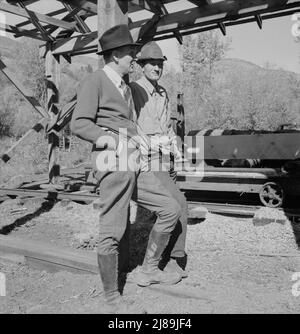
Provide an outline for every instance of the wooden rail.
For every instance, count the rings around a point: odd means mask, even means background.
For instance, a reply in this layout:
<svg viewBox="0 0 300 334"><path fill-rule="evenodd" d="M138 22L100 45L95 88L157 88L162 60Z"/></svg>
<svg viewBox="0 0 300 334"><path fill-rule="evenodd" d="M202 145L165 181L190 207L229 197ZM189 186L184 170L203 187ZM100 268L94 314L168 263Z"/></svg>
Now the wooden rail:
<svg viewBox="0 0 300 334"><path fill-rule="evenodd" d="M63 269L77 273L90 273L97 274L99 270L97 263L96 253L89 251L79 251L63 248L58 248L57 246L46 244L41 242L25 240L13 237L0 235L0 253L21 255L25 257L29 264L36 266L45 268L50 271L55 271Z"/></svg>

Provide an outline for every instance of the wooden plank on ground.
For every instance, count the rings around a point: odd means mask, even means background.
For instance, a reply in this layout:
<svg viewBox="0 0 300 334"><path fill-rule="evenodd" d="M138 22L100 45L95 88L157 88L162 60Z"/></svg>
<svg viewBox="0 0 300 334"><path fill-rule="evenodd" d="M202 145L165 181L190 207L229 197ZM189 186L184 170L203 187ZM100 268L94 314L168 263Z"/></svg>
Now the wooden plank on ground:
<svg viewBox="0 0 300 334"><path fill-rule="evenodd" d="M208 209L206 207L202 206L189 206L188 211L188 217L191 219L205 219L207 215L208 211Z"/></svg>
<svg viewBox="0 0 300 334"><path fill-rule="evenodd" d="M87 251L81 251L57 247L56 245L52 245L35 241L30 241L8 236L4 236L0 235L0 252L11 254L23 255L29 263L39 264L39 267L43 267L51 271L55 270L56 271L63 270L78 273L89 273L98 274L97 256L95 252Z"/></svg>

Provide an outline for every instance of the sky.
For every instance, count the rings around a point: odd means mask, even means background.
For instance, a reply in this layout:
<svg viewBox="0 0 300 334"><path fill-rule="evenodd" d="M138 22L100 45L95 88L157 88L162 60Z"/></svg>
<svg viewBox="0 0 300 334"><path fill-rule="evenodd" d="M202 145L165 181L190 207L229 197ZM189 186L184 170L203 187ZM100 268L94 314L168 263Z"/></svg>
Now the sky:
<svg viewBox="0 0 300 334"><path fill-rule="evenodd" d="M296 42L291 32L291 28L294 23L291 19L291 15L290 16L263 21L263 29L260 30L256 22L235 26L227 27L227 35L225 38L219 30L218 33L221 39L229 38L231 40L230 49L226 57L234 58L238 58L249 61L261 66L267 63L283 69L295 72L300 73L300 43ZM178 55L176 51L178 44L173 38L160 44L168 58L169 62L176 67L179 63Z"/></svg>
<svg viewBox="0 0 300 334"><path fill-rule="evenodd" d="M231 48L226 57L234 58L238 58L249 61L261 66L268 63L276 67L295 72L300 73L300 43L295 42L291 32L292 27L294 23L290 15L285 17L263 21L263 28L261 31L255 22L235 26L227 27L227 36L225 37L218 31L221 39L228 38L231 40ZM176 39L158 42L159 43L168 59L168 64L179 68L179 63L178 46L180 47ZM59 2L53 1L49 1L43 0L30 7L31 9L41 13L46 13L57 8L53 7ZM168 11L170 12L188 8L194 6L184 0L179 1L168 5ZM149 16L149 12L143 11L139 17L133 16L134 21ZM92 28L97 29L97 18L92 18L89 23ZM7 20L16 20L14 17L10 16Z"/></svg>

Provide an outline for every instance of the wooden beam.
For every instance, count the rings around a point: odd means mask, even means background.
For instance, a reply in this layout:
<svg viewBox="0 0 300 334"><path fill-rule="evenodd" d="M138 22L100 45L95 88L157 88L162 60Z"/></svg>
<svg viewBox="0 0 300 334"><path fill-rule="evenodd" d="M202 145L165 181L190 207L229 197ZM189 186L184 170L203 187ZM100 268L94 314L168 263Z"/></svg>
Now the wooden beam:
<svg viewBox="0 0 300 334"><path fill-rule="evenodd" d="M261 189L263 184L252 184L250 180L248 184L244 184L227 182L203 182L202 180L199 182L192 182L188 181L182 182L177 182L178 186L181 190L206 191L232 192L243 193L258 193Z"/></svg>
<svg viewBox="0 0 300 334"><path fill-rule="evenodd" d="M98 32L92 32L92 33L69 38L58 41L53 44L53 54L58 55L70 54L73 55L90 53L94 53L98 51ZM155 16L150 20L148 20L145 24L140 27L131 30L133 36L135 40L144 43L147 41L152 39L155 34L156 28L156 23L160 20L160 16ZM103 23L99 23L104 25ZM109 19L112 20L112 18Z"/></svg>
<svg viewBox="0 0 300 334"><path fill-rule="evenodd" d="M78 8L82 9L95 15L97 15L97 0L58 0L58 1L67 3L68 4Z"/></svg>
<svg viewBox="0 0 300 334"><path fill-rule="evenodd" d="M146 10L151 11L151 9L148 4L145 0L131 0L129 3L129 8L128 8L130 13L136 12L142 10Z"/></svg>
<svg viewBox="0 0 300 334"><path fill-rule="evenodd" d="M71 54L77 51L88 50L92 50L92 52L96 52L98 48L98 31L96 31L89 34L73 37L59 41L55 42L53 45L53 54Z"/></svg>
<svg viewBox="0 0 300 334"><path fill-rule="evenodd" d="M212 24L222 22L226 22L252 16L259 14L267 13L290 9L291 8L300 7L300 1L267 0L253 0L241 1L243 2L224 1L190 9L172 13L161 18L162 19L158 22L157 35L172 32L176 29L183 30ZM132 23L131 28L139 27L147 22L147 20L143 20Z"/></svg>
<svg viewBox="0 0 300 334"><path fill-rule="evenodd" d="M30 20L44 38L45 41L54 41L54 39L45 29L42 25L37 18L35 13L31 11L28 10L22 1L18 1L17 4L18 4L20 8L22 8L27 12L30 17Z"/></svg>
<svg viewBox="0 0 300 334"><path fill-rule="evenodd" d="M219 22L218 25L224 37L225 35L226 37L226 28L224 23L223 22Z"/></svg>
<svg viewBox="0 0 300 334"><path fill-rule="evenodd" d="M75 15L75 14L79 17L84 21L87 18L93 15L94 15L79 8L75 8L61 19L62 20L67 22L71 22L75 20L74 19L73 15ZM49 24L44 26L44 29L46 29L48 34L51 34L60 28L58 26L54 26ZM65 7L56 11L50 13L46 15L50 16L54 16L59 15L68 11ZM58 39L62 36L63 32L65 35L66 33L70 35L66 37L68 38L76 31L72 30L62 30L56 37L56 39ZM32 24L32 22L30 21L25 21L15 26L20 27L28 24ZM38 29L33 29L28 31L34 36L34 33L38 33ZM21 36L23 35L18 33L14 35L16 38Z"/></svg>
<svg viewBox="0 0 300 334"><path fill-rule="evenodd" d="M174 31L180 32L183 36L194 33L220 28L218 23L222 23L226 26L236 25L255 21L254 15L261 15L262 19L266 19L288 15L300 7L300 1L293 1L292 3L284 4L279 0L269 1L259 0L255 0L251 2L247 1L240 3L242 7L238 7L236 2L232 2L222 1L222 2L182 11L169 14L161 18L158 15L157 28L155 35L154 40L161 40L169 38L174 38ZM97 31L92 33L63 40L55 43L53 50L55 54L71 54L83 51L84 53L97 51L97 44L98 40ZM140 20L142 21L133 22L128 25L133 32L142 30L150 21L148 20ZM259 4L261 9L257 9Z"/></svg>
<svg viewBox="0 0 300 334"><path fill-rule="evenodd" d="M37 123L20 138L17 142L4 153L1 156L1 160L5 162L6 163L11 159L17 147L22 143L29 137L35 133L37 133L44 129L46 127L48 120L45 118L43 118Z"/></svg>
<svg viewBox="0 0 300 334"><path fill-rule="evenodd" d="M149 6L151 11L155 14L156 14L161 16L169 14L167 13L163 3L161 0L145 0L148 5Z"/></svg>
<svg viewBox="0 0 300 334"><path fill-rule="evenodd" d="M75 8L65 16L62 19L67 22L71 22L74 21L74 15L78 15L78 16L82 15L82 11L78 8ZM76 31L70 30L61 30L56 37L56 39L64 38L64 35L66 35L65 37L67 38L72 36L72 34ZM47 31L50 33L52 33L58 29L58 27L53 26ZM88 17L89 16L85 14L84 19Z"/></svg>
<svg viewBox="0 0 300 334"><path fill-rule="evenodd" d="M70 15L76 22L79 28L81 33L90 33L91 31L88 26L84 21L78 14L77 16L78 10L77 8L74 9L70 4L64 3L63 4L67 10L68 10Z"/></svg>
<svg viewBox="0 0 300 334"><path fill-rule="evenodd" d="M2 60L0 58L0 70L8 79L17 89L22 95L30 104L34 109L37 112L46 119L48 119L48 115L47 113L37 100L36 100L32 91L27 89L23 85L17 78L8 68Z"/></svg>
<svg viewBox="0 0 300 334"><path fill-rule="evenodd" d="M62 130L71 120L72 115L77 103L77 96L75 95L59 112L56 117L52 120L50 124L48 125L47 130L48 131L54 130L58 132Z"/></svg>
<svg viewBox="0 0 300 334"><path fill-rule="evenodd" d="M212 30L219 29L219 25L217 24L212 24L205 26L201 26L196 29L188 29L185 31L181 31L182 36L185 36L199 33ZM287 11L281 11L269 14L265 14L261 15L262 21L265 20L282 17L285 16L289 16L299 11L295 8ZM238 19L240 20L230 21L223 24L226 26L232 26L244 24L249 23L256 22L256 18L254 17L247 17L249 18ZM170 33L162 35L159 35L153 39L156 41L165 40L167 39L174 38L174 35L171 31Z"/></svg>
<svg viewBox="0 0 300 334"><path fill-rule="evenodd" d="M181 34L179 33L181 32L175 31L174 30L174 35L175 37L181 46L183 43L183 38Z"/></svg>
<svg viewBox="0 0 300 334"><path fill-rule="evenodd" d="M273 160L292 160L300 158L300 133L274 133L271 134L234 135L208 136L202 137L204 141L204 150L203 155L204 159L250 159Z"/></svg>
<svg viewBox="0 0 300 334"><path fill-rule="evenodd" d="M66 10L64 7L63 9L59 9L59 10L48 13L47 15L52 17L58 15L59 15L66 12ZM26 21L20 23L15 26L20 27L22 27L33 23L29 20L26 20Z"/></svg>
<svg viewBox="0 0 300 334"><path fill-rule="evenodd" d="M46 62L46 66L47 88L47 107L49 116L51 120L55 118L58 112L56 105L59 101L59 95L60 73L60 63L59 56L54 56L51 51L51 44L47 45ZM51 131L48 135L48 150L49 172L49 183L57 184L57 178L60 174L58 162L58 153L59 139L55 131Z"/></svg>
<svg viewBox="0 0 300 334"><path fill-rule="evenodd" d="M100 37L105 31L114 26L118 24L128 24L128 6L127 2L123 2L115 0L103 0L98 2L98 37Z"/></svg>
<svg viewBox="0 0 300 334"><path fill-rule="evenodd" d="M200 7L206 5L210 4L213 2L210 0L188 0L189 2L194 4Z"/></svg>
<svg viewBox="0 0 300 334"><path fill-rule="evenodd" d="M262 28L262 20L261 15L257 14L256 16L255 14L255 18L258 25L261 30Z"/></svg>
<svg viewBox="0 0 300 334"><path fill-rule="evenodd" d="M44 38L39 33L35 33L29 30L19 28L15 26L9 25L8 24L4 25L0 23L0 30L5 31L9 33L11 33L18 37L22 36L29 37L35 39L44 41Z"/></svg>
<svg viewBox="0 0 300 334"><path fill-rule="evenodd" d="M2 11L7 12L12 14L30 19L31 19L31 15L29 14L35 15L35 16L39 21L44 23L49 24L66 29L73 30L77 30L76 28L76 24L63 21L43 14L32 12L34 11L28 11L22 8L16 6L1 2L0 5L0 11Z"/></svg>
<svg viewBox="0 0 300 334"><path fill-rule="evenodd" d="M44 243L31 240L26 241L23 239L7 236L0 235L0 251L6 253L16 254L24 256L29 263L42 266L48 270L53 271L65 270L77 273L88 274L86 273L98 274L99 272L96 253L91 251L80 251L71 249L61 248L54 245Z"/></svg>
<svg viewBox="0 0 300 334"><path fill-rule="evenodd" d="M178 1L178 0L163 0L158 1L154 0L149 1L145 0L129 0L128 6L128 10L130 14L131 13L142 10L147 10L160 15L160 14L164 15L167 14L165 6L166 4ZM161 5L160 9L158 6L161 4Z"/></svg>
<svg viewBox="0 0 300 334"><path fill-rule="evenodd" d="M41 0L23 0L21 1L25 4L23 5L30 5L39 1ZM14 0L6 0L7 3L11 3L14 4L17 2Z"/></svg>

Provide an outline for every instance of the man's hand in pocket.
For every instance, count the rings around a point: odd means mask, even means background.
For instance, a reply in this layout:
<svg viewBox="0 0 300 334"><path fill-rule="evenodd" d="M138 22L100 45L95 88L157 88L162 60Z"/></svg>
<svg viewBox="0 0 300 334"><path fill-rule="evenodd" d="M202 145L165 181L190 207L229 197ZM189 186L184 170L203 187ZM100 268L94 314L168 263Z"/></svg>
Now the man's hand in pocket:
<svg viewBox="0 0 300 334"><path fill-rule="evenodd" d="M107 131L107 134L99 137L96 142L96 146L98 149L102 149L117 150L118 146L118 142L119 140L118 135L115 134L109 131Z"/></svg>

